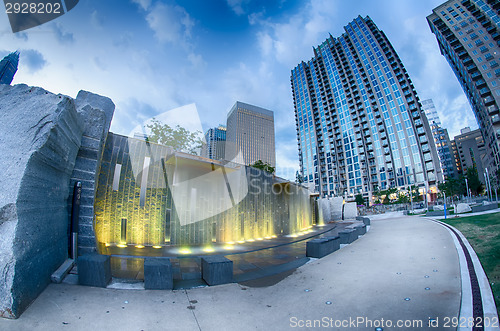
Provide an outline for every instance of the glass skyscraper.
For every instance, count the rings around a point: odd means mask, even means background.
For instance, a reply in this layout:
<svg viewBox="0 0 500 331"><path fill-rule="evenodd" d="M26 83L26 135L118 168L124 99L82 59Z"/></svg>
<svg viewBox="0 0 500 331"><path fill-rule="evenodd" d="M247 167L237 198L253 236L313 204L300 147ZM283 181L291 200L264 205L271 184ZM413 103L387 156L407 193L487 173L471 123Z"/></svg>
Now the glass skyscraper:
<svg viewBox="0 0 500 331"><path fill-rule="evenodd" d="M219 127L214 128L210 128L205 134L206 146L203 146L202 151L202 156L211 159L217 160L224 159L225 155L226 131L226 127L222 125L217 126Z"/></svg>
<svg viewBox="0 0 500 331"><path fill-rule="evenodd" d="M491 173L500 166L500 116L499 112L500 100L500 31L499 27L500 19L500 4L498 0L450 0L435 8L432 14L427 17L431 30L435 34L442 54L449 63L469 100L485 142L487 150L487 156L485 160L485 166L489 168Z"/></svg>
<svg viewBox="0 0 500 331"><path fill-rule="evenodd" d="M358 17L345 27L345 33L337 38L331 36L314 50L314 57L307 62L302 62L291 72L291 81L295 110L301 174L305 183L309 183L323 196L351 196L360 193L369 198L372 191L393 188L404 189L411 185L426 187L426 192L436 192L436 184L443 179L435 146L432 142L432 134L413 85L400 59L385 35L369 17Z"/></svg>
<svg viewBox="0 0 500 331"><path fill-rule="evenodd" d="M0 84L11 84L12 81L16 72L17 72L19 59L19 52L17 51L11 53L3 58L0 62Z"/></svg>
<svg viewBox="0 0 500 331"><path fill-rule="evenodd" d="M432 99L422 100L422 103L423 110L428 120L434 140L441 165L444 179L457 177L457 170L455 166L455 160L453 156L452 148L447 129L443 128L438 114L433 102Z"/></svg>
<svg viewBox="0 0 500 331"><path fill-rule="evenodd" d="M276 164L275 153L274 115L272 111L256 106L237 101L233 106L227 116L227 125L225 155L225 159L246 165L251 164L259 160L269 164L274 168Z"/></svg>

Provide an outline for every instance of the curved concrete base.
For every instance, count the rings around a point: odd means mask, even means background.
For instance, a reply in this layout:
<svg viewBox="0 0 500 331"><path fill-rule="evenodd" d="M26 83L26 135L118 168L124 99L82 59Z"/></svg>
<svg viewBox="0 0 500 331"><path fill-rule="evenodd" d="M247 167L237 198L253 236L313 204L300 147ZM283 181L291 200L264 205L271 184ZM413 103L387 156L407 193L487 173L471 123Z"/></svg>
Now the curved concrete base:
<svg viewBox="0 0 500 331"><path fill-rule="evenodd" d="M378 326L386 330L414 330L444 329L445 323L460 315L462 285L459 258L453 239L448 230L439 224L416 217L405 217L397 215L391 219L386 215L372 218L370 231L350 245L321 259L311 261L278 283L268 287L250 287L235 283L217 286L178 291L129 291L92 288L62 284L52 284L17 321L0 320L0 329L16 330L33 329L57 329L67 325L73 330L86 330L90 324L99 329L166 329L207 330L230 329L246 330L265 329L285 329L302 326L312 328L328 327L335 330L373 330Z"/></svg>

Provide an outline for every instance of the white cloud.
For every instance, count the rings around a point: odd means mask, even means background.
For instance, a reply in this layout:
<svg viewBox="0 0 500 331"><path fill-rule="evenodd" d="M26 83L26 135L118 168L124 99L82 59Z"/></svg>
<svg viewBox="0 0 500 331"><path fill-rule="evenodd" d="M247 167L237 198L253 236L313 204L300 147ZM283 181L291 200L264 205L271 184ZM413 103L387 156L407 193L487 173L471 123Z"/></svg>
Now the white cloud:
<svg viewBox="0 0 500 331"><path fill-rule="evenodd" d="M131 0L132 2L137 4L144 10L148 10L151 5L152 1L150 0Z"/></svg>
<svg viewBox="0 0 500 331"><path fill-rule="evenodd" d="M90 18L91 25L96 29L99 30L103 29L102 28L102 20L97 10L95 10L91 13Z"/></svg>
<svg viewBox="0 0 500 331"><path fill-rule="evenodd" d="M150 27L154 32L157 39L163 43L180 43L184 44L191 35L191 29L194 25L193 21L185 10L185 9L179 6L173 6L158 2L151 9L147 14L146 19Z"/></svg>
<svg viewBox="0 0 500 331"><path fill-rule="evenodd" d="M232 10L239 16L245 14L244 6L249 3L249 0L227 0L227 3Z"/></svg>

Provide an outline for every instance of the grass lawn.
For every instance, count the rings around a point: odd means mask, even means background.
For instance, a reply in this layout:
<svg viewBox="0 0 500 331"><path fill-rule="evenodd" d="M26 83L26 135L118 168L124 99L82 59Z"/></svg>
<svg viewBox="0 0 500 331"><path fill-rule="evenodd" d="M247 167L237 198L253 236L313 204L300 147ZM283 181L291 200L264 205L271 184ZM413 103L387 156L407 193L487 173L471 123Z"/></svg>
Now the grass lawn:
<svg viewBox="0 0 500 331"><path fill-rule="evenodd" d="M491 286L497 307L497 311L500 315L500 230L500 213L494 213L475 216L465 217L442 220L458 229L467 239L474 249L480 260Z"/></svg>

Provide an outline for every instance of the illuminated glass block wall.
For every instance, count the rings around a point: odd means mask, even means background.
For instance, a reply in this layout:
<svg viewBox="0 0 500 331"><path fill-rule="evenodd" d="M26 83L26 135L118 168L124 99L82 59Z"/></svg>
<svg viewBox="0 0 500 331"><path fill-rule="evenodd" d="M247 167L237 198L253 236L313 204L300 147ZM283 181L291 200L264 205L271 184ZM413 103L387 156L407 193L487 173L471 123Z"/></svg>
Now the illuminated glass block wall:
<svg viewBox="0 0 500 331"><path fill-rule="evenodd" d="M223 161L216 161L173 151L168 147L110 133L106 142L99 176L95 202L95 231L98 244L129 245L160 246L207 245L214 243L223 243L267 239L283 235L294 235L313 226L312 205L308 191L302 187L265 173L257 169Z"/></svg>

